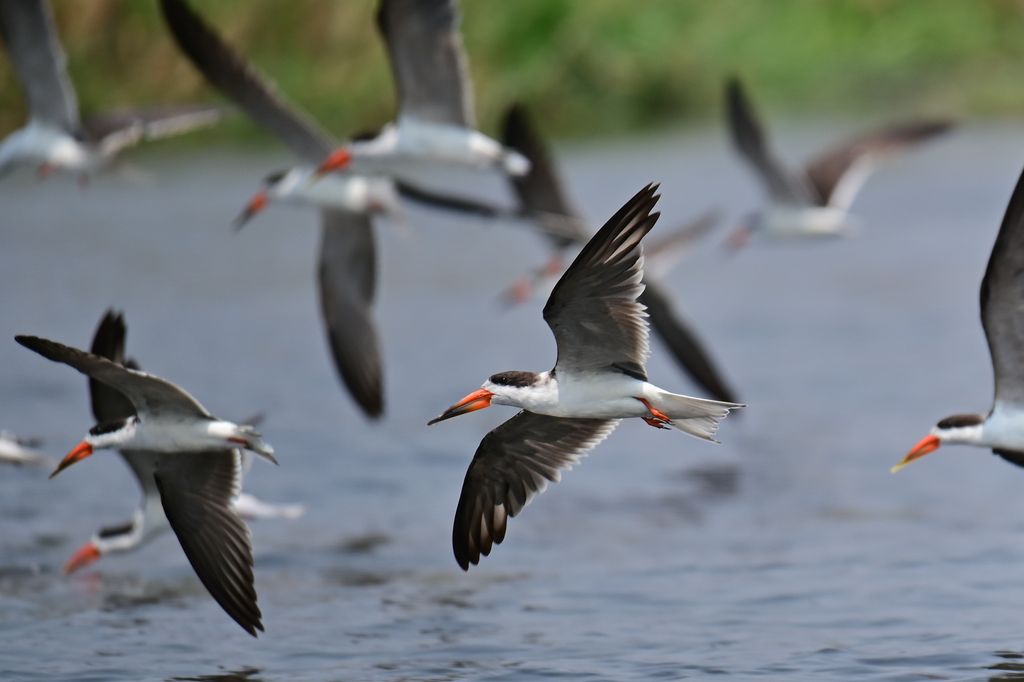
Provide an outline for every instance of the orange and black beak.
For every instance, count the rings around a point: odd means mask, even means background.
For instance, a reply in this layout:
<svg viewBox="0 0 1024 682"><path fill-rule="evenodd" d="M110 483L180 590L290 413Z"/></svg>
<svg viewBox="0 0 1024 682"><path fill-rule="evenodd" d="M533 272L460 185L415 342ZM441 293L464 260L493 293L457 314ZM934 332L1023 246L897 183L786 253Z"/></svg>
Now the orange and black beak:
<svg viewBox="0 0 1024 682"><path fill-rule="evenodd" d="M320 177L330 172L347 169L351 165L352 159L351 153L347 148L342 148L331 153L318 168L315 174L316 177Z"/></svg>
<svg viewBox="0 0 1024 682"><path fill-rule="evenodd" d="M70 574L89 565L99 559L101 555L100 551L92 541L86 543L73 554L64 566L64 573Z"/></svg>
<svg viewBox="0 0 1024 682"><path fill-rule="evenodd" d="M474 411L486 408L490 406L493 393L485 389L480 389L468 395L447 409L444 413L428 422L429 425Z"/></svg>
<svg viewBox="0 0 1024 682"><path fill-rule="evenodd" d="M49 475L50 480L63 470L72 465L88 457L93 454L93 446L86 441L82 441L71 450L59 464L55 470Z"/></svg>
<svg viewBox="0 0 1024 682"><path fill-rule="evenodd" d="M240 230L244 225L256 215L266 208L269 200L265 190L261 190L253 196L233 223L236 230Z"/></svg>
<svg viewBox="0 0 1024 682"><path fill-rule="evenodd" d="M913 461L922 457L936 450L940 447L941 443L940 439L934 435L928 435L919 441L909 453L904 458L901 462L895 465L890 470L892 474L897 472Z"/></svg>

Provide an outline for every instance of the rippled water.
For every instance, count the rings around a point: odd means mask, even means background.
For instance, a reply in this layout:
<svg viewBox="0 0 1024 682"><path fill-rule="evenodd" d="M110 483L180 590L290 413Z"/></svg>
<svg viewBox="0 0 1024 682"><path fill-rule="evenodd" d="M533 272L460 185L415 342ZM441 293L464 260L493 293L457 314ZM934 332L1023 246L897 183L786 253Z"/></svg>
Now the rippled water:
<svg viewBox="0 0 1024 682"><path fill-rule="evenodd" d="M7 679L124 680L670 679L718 676L789 680L1024 679L1024 473L978 449L948 448L894 477L887 470L941 416L990 404L990 370L977 310L977 285L1020 165L1020 128L969 129L889 166L873 178L856 205L865 230L853 241L758 246L730 259L720 249L721 232L667 279L750 408L723 426L721 447L629 422L511 523L507 539L482 565L463 575L450 554L450 523L466 466L484 431L512 414L499 408L427 428L424 422L496 370L550 367L554 346L538 312L543 302L503 314L496 292L545 254L533 234L412 210L406 226L382 225L382 292L378 309L387 360L388 418L378 425L365 424L336 383L323 343L314 291L315 219L302 211L275 209L236 236L226 227L258 178L282 159L222 153L140 160L158 181L97 180L84 192L70 182L15 178L0 185L0 389L0 427L43 438L59 456L91 425L83 379L16 346L14 333L36 333L84 346L105 307L125 309L130 351L148 368L181 383L225 418L266 411L265 434L279 452L280 468L256 464L246 487L266 499L307 503L304 520L254 523L257 585L267 633L253 641L206 596L172 536L68 578L59 573L64 559L99 527L125 519L137 500L134 484L118 457L104 453L48 482L38 469L0 470L0 676ZM756 202L759 189L728 151L721 131L713 130L561 150L574 193L596 226L647 180L662 180L664 226L718 204L734 219ZM692 388L656 344L649 374L667 387ZM830 139L827 126L781 136L796 156Z"/></svg>

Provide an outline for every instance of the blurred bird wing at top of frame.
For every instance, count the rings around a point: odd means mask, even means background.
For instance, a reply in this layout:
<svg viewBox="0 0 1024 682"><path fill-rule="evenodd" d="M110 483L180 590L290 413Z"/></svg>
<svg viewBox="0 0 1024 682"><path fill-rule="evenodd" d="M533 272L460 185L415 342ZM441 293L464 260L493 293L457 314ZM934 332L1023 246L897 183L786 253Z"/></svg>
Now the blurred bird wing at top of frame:
<svg viewBox="0 0 1024 682"><path fill-rule="evenodd" d="M812 190L805 178L788 170L772 153L762 126L749 101L741 82L735 76L726 83L726 110L728 125L734 144L740 153L754 168L764 184L772 201L784 204L808 205L814 203Z"/></svg>
<svg viewBox="0 0 1024 682"><path fill-rule="evenodd" d="M268 133L279 139L294 154L308 164L319 164L335 145L334 139L308 115L287 101L278 91L275 85L253 65L221 39L219 35L201 19L185 0L161 0L163 15L172 35L183 52L207 81L230 99Z"/></svg>
<svg viewBox="0 0 1024 682"><path fill-rule="evenodd" d="M562 235L545 232L556 249L563 249L573 244L584 245L590 236L562 184L561 176L543 139L537 131L524 106L519 103L508 108L505 113L502 138L505 145L523 154L531 164L530 170L522 176L511 176L509 180L525 214L536 215L541 225L549 216L553 219L562 219Z"/></svg>
<svg viewBox="0 0 1024 682"><path fill-rule="evenodd" d="M886 126L855 137L829 149L807 164L806 174L817 195L820 204L841 209L848 209L869 175L873 172L877 163L950 130L954 124L948 120L921 120Z"/></svg>
<svg viewBox="0 0 1024 682"><path fill-rule="evenodd" d="M398 98L400 116L411 116L422 121L475 128L472 100L472 91L459 24L459 16L454 0L382 0L377 13L377 25L387 49Z"/></svg>
<svg viewBox="0 0 1024 682"><path fill-rule="evenodd" d="M66 58L56 31L50 6L45 0L22 0L10 2L0 2L0 33L26 97L30 119L73 134L79 129L79 113L76 93L66 70Z"/></svg>
<svg viewBox="0 0 1024 682"><path fill-rule="evenodd" d="M321 211L321 248L318 280L322 313L334 362L354 398L367 415L377 418L383 411L382 367L375 328L370 311L375 289L376 256L371 219L365 215L326 209ZM286 101L267 78L227 44L182 0L161 0L164 17L179 46L208 81L234 101L258 124L281 141L304 162L311 165L319 164L331 151L336 143L313 119Z"/></svg>

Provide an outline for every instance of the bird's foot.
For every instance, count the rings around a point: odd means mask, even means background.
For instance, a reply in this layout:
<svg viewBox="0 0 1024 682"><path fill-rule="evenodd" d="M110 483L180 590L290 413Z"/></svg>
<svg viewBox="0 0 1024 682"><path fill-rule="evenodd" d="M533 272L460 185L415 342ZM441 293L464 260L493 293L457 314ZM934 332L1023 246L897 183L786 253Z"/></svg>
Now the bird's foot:
<svg viewBox="0 0 1024 682"><path fill-rule="evenodd" d="M671 422L671 418L653 406L646 400L642 398L637 398L648 410L651 414L651 417L641 417L650 426L661 429L668 429Z"/></svg>
<svg viewBox="0 0 1024 682"><path fill-rule="evenodd" d="M641 417L649 426L660 429L669 429L665 422L657 418L651 417Z"/></svg>

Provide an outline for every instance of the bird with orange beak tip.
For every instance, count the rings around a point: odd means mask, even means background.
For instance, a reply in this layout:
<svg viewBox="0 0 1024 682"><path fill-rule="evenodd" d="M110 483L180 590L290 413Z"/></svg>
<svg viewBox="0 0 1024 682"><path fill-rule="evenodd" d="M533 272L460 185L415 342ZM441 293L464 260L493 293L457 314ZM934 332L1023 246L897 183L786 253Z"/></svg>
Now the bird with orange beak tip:
<svg viewBox="0 0 1024 682"><path fill-rule="evenodd" d="M942 443L939 437L931 433L920 440L903 459L902 461L890 468L891 473L895 473L901 470L912 462L938 449Z"/></svg>
<svg viewBox="0 0 1024 682"><path fill-rule="evenodd" d="M987 414L958 414L940 420L927 436L920 440L892 470L894 472L936 450L943 444L963 444L992 449L995 454L1018 466L1024 466L1024 343L1024 269L1024 172L1022 172L1010 199L983 278L980 290L981 319L988 343L995 377L995 392L993 406Z"/></svg>

